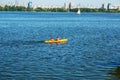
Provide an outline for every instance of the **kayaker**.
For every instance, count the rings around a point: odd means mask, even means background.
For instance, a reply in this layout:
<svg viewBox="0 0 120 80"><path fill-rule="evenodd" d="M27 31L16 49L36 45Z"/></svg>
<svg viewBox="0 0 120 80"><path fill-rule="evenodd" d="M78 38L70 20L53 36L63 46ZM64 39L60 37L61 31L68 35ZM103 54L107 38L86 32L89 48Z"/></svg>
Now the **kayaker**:
<svg viewBox="0 0 120 80"><path fill-rule="evenodd" d="M60 38L56 37L56 41L59 41L59 39Z"/></svg>
<svg viewBox="0 0 120 80"><path fill-rule="evenodd" d="M50 40L53 41L55 40L51 37Z"/></svg>

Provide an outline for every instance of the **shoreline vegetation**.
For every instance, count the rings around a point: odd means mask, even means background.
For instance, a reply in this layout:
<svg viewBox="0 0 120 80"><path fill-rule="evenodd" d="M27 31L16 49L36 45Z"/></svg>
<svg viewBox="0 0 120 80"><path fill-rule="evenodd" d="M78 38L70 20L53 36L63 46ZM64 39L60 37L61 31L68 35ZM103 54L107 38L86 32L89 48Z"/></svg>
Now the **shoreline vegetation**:
<svg viewBox="0 0 120 80"><path fill-rule="evenodd" d="M11 6L5 5L4 7L0 6L0 11L29 11L33 12L31 11L38 12L77 12L79 8L70 9L62 8L43 8L39 7L35 8L27 8L23 6ZM81 12L100 12L113 13L120 13L120 10L118 9L112 9L106 10L108 9L94 8L80 8Z"/></svg>

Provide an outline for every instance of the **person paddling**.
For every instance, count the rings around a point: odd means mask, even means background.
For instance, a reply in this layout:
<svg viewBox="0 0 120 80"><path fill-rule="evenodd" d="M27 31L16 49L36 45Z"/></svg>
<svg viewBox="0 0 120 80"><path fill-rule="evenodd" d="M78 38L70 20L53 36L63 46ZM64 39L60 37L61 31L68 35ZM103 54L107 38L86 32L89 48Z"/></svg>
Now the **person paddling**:
<svg viewBox="0 0 120 80"><path fill-rule="evenodd" d="M51 37L50 40L53 41L55 40Z"/></svg>
<svg viewBox="0 0 120 80"><path fill-rule="evenodd" d="M56 41L59 41L59 39L60 38L56 37Z"/></svg>

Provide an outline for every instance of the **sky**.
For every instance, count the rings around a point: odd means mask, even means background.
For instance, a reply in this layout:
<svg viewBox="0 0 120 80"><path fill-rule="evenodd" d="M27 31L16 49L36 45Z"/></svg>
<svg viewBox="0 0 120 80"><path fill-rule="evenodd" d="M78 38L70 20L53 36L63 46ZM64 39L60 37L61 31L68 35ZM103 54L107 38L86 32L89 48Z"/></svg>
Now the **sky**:
<svg viewBox="0 0 120 80"><path fill-rule="evenodd" d="M104 3L106 4L110 3L114 5L120 5L120 0L17 0L19 4L24 4L22 3L26 4L30 1L32 1L33 5L39 6L37 5L42 6L44 6L51 5L49 6L54 5L58 5L62 6L65 5L63 4L67 2L67 3L71 2L75 5L81 4L79 5L84 6L91 6L89 5L99 7ZM6 4L11 3L15 3L16 0L0 0L0 4Z"/></svg>

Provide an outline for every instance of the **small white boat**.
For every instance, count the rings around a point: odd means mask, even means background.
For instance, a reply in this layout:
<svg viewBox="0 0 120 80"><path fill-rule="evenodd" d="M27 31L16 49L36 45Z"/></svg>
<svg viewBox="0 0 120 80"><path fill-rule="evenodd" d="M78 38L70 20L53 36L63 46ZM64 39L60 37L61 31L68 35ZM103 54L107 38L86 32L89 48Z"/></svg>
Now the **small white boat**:
<svg viewBox="0 0 120 80"><path fill-rule="evenodd" d="M78 9L77 14L78 14L82 13L80 11L80 9Z"/></svg>

